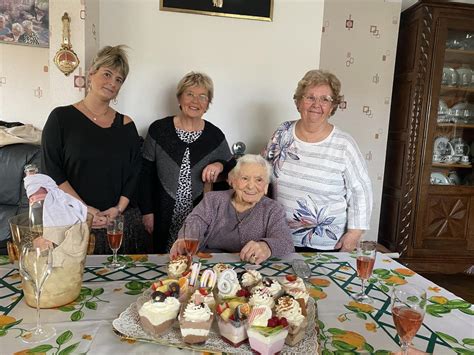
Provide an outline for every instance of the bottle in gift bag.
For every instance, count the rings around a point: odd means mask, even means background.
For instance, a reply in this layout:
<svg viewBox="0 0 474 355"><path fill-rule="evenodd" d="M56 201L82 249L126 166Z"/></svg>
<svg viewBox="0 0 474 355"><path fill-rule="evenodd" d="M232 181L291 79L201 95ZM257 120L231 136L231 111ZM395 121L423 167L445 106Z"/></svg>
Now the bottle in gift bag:
<svg viewBox="0 0 474 355"><path fill-rule="evenodd" d="M43 188L39 188L38 190L29 196L29 222L31 230L40 234L42 234L43 226L43 206L44 202L47 192L47 190ZM38 167L34 164L29 164L24 167L25 176L29 176L34 175L38 173Z"/></svg>

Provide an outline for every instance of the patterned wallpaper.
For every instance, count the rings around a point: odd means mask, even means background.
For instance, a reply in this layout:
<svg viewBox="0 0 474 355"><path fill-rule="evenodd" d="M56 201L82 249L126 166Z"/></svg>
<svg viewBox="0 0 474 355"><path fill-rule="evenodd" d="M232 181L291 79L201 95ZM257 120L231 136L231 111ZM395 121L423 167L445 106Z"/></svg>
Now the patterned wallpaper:
<svg viewBox="0 0 474 355"><path fill-rule="evenodd" d="M377 239L388 127L396 50L401 5L401 1L393 0L368 0L364 1L342 0L331 0L325 2L321 47L320 68L333 72L341 80L344 99L335 115L330 119L338 126L352 135L357 142L362 153L366 159L374 191L374 207L371 224L371 230L366 234L372 239Z"/></svg>

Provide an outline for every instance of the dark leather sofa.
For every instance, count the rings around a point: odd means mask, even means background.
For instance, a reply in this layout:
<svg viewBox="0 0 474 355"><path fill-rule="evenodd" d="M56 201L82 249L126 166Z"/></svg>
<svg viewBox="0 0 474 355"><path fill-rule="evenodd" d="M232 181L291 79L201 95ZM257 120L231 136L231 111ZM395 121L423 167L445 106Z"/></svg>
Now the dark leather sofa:
<svg viewBox="0 0 474 355"><path fill-rule="evenodd" d="M25 165L35 163L41 169L41 155L40 146L29 144L14 144L0 147L0 255L6 254L6 243L11 237L10 229L8 221L11 216L28 211L28 203L23 184L24 170Z"/></svg>

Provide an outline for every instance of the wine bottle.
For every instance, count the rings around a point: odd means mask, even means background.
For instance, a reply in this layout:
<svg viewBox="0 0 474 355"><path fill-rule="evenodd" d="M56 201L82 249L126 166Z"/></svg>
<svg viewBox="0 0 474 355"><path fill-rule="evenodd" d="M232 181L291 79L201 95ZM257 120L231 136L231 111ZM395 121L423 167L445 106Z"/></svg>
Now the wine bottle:
<svg viewBox="0 0 474 355"><path fill-rule="evenodd" d="M42 235L43 227L43 206L44 202L47 192L47 190L43 188L39 188L38 190L29 196L29 225L31 230ZM34 164L29 164L24 167L25 176L30 176L34 175L38 173L38 167Z"/></svg>

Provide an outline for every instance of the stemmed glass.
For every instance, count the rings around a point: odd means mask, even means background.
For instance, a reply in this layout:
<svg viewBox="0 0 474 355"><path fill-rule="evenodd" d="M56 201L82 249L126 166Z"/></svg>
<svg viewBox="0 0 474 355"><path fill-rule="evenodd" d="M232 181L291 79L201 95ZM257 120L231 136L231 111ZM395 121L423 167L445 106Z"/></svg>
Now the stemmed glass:
<svg viewBox="0 0 474 355"><path fill-rule="evenodd" d="M196 254L199 249L200 239L200 229L198 224L194 223L187 222L183 224L183 230L182 228L183 233L182 237L184 241L184 248L189 259L192 260L193 256Z"/></svg>
<svg viewBox="0 0 474 355"><path fill-rule="evenodd" d="M53 266L53 246L49 243L35 244L34 240L25 244L22 248L19 259L19 267L20 273L25 282L30 282L34 292L36 304L36 327L29 330L31 336L22 338L25 343L35 343L43 341L53 337L56 333L55 328L49 325L41 325L40 318L40 299L44 284L52 272Z"/></svg>
<svg viewBox="0 0 474 355"><path fill-rule="evenodd" d="M376 257L376 249L377 243L373 241L360 240L357 245L357 270L358 276L361 280L361 292L352 295L352 297L355 301L368 304L373 303L373 299L365 294L365 282L371 277Z"/></svg>
<svg viewBox="0 0 474 355"><path fill-rule="evenodd" d="M112 260L104 265L110 269L118 269L122 268L126 265L117 259L117 251L121 246L123 238L124 220L124 216L120 214L115 217L109 217L107 220L107 237L110 249L111 247L113 254Z"/></svg>
<svg viewBox="0 0 474 355"><path fill-rule="evenodd" d="M426 291L414 285L408 284L407 284L394 287L392 297L392 314L395 326L400 339L402 354L407 355L408 353L408 347L414 337L418 331L423 321L426 303Z"/></svg>

